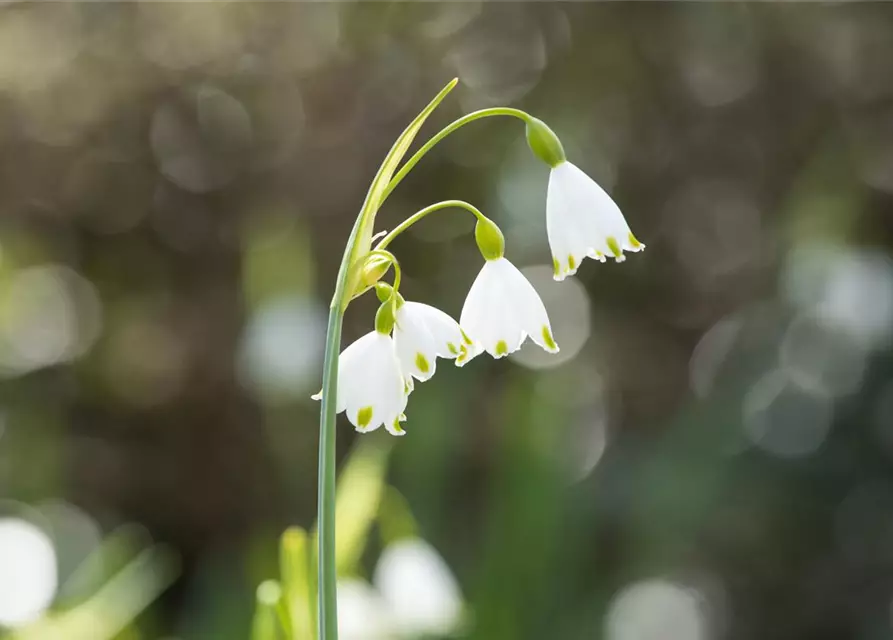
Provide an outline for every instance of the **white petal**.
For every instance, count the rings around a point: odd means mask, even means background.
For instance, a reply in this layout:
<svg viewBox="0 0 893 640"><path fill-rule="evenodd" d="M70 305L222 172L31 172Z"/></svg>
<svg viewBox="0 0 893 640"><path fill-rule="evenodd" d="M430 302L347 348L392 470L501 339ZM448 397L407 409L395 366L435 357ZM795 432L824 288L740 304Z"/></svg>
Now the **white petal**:
<svg viewBox="0 0 893 640"><path fill-rule="evenodd" d="M469 350L471 358L483 349L496 358L501 358L517 350L528 333L527 327L534 328L541 334L541 316L537 314L537 305L543 306L534 289L522 274L505 257L486 262L474 284L464 306L460 323L474 344ZM463 364L467 359L459 358L456 364ZM543 307L542 316L546 315Z"/></svg>
<svg viewBox="0 0 893 640"><path fill-rule="evenodd" d="M550 176L547 200L547 227L555 270L555 278L559 280L574 273L584 257L591 257L604 262L606 255L611 255L619 262L624 260L623 251L638 251L644 248L633 236L625 219L616 204L600 186L569 161L553 168Z"/></svg>
<svg viewBox="0 0 893 640"><path fill-rule="evenodd" d="M400 422L405 422L406 418L405 414L400 414L394 421L385 424L385 427L390 434L396 436L401 436L405 435L405 431L400 424Z"/></svg>
<svg viewBox="0 0 893 640"><path fill-rule="evenodd" d="M544 303L529 280L509 262L512 269L506 271L506 280L511 291L515 316L520 320L523 330L538 346L551 353L556 353L560 350L554 339L549 318Z"/></svg>
<svg viewBox="0 0 893 640"><path fill-rule="evenodd" d="M419 314L413 305L418 303L405 302L398 310L393 334L397 354L400 361L404 377L412 376L421 381L426 381L435 373L437 349L434 338L431 333L424 318Z"/></svg>
<svg viewBox="0 0 893 640"><path fill-rule="evenodd" d="M373 348L378 332L372 331L359 338L345 349L339 357L336 413L341 413L347 409L347 397L346 388L362 384L363 370L363 364L368 356L368 352Z"/></svg>
<svg viewBox="0 0 893 640"><path fill-rule="evenodd" d="M459 323L446 313L432 306L416 302L406 302L404 306L409 307L411 312L421 318L430 332L434 340L437 356L450 359L455 358L461 353L464 339Z"/></svg>
<svg viewBox="0 0 893 640"><path fill-rule="evenodd" d="M466 354L457 358L456 364L462 366L483 351L481 343L486 337L490 326L486 319L489 290L488 277L490 272L489 267L490 262L487 261L472 284L466 297L460 317L459 325L469 338L466 342L467 350Z"/></svg>
<svg viewBox="0 0 893 640"><path fill-rule="evenodd" d="M598 242L598 238L589 237L587 230L580 225L578 219L574 214L579 208L573 197L572 181L565 168L569 163L564 163L550 172L547 200L547 232L553 256L554 277L559 280L575 273L582 259L591 253L596 256L597 252L594 246Z"/></svg>
<svg viewBox="0 0 893 640"><path fill-rule="evenodd" d="M469 337L473 344L469 345L467 358L458 358L457 362L460 366L483 351L486 344L494 344L500 339L498 335L499 325L499 318L494 318L494 314L498 313L500 305L494 298L498 293L495 289L497 277L492 266L492 261L487 261L479 273L467 295L460 318L460 325Z"/></svg>
<svg viewBox="0 0 893 640"><path fill-rule="evenodd" d="M405 383L392 338L374 331L361 338L342 353L339 365L338 407L343 406L349 420L360 432L374 431L383 424L391 424L404 412L408 395L405 391Z"/></svg>

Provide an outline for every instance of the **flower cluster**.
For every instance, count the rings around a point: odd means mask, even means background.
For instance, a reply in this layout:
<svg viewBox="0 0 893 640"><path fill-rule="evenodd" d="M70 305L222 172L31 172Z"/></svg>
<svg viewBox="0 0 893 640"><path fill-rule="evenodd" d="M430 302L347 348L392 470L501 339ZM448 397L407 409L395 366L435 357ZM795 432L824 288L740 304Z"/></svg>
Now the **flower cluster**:
<svg viewBox="0 0 893 640"><path fill-rule="evenodd" d="M344 412L359 432L369 432L383 425L392 435L402 435L407 402L416 382L428 381L435 374L437 358L452 359L459 367L484 352L498 359L517 351L527 337L551 354L559 351L544 304L527 278L505 257L504 237L498 227L474 207L461 201L447 201L418 212L385 237L356 267L362 270L359 293L374 287L382 303L376 318L375 329L348 346L340 355L338 366L336 412ZM542 122L525 114L528 143L533 153L551 167L546 203L546 225L556 281L574 274L585 257L605 262L608 256L622 263L625 251L636 252L643 249L611 197L579 168L567 161L558 137ZM399 293L400 270L396 258L385 249L393 238L427 214L449 206L465 208L478 218L474 236L485 262L468 293L458 322L441 310L423 303L405 300ZM395 274L393 286L378 281L393 265Z"/></svg>

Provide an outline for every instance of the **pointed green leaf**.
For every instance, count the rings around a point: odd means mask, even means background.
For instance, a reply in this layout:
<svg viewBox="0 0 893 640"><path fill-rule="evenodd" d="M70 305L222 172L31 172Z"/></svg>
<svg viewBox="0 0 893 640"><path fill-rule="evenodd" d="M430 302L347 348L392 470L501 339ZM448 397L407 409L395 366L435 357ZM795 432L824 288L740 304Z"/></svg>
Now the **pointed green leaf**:
<svg viewBox="0 0 893 640"><path fill-rule="evenodd" d="M390 545L401 539L412 538L418 536L418 527L406 498L394 487L387 487L379 508L378 524L384 546Z"/></svg>
<svg viewBox="0 0 893 640"><path fill-rule="evenodd" d="M370 250L375 216L382 202L383 196L390 181L417 134L427 118L440 103L457 84L458 79L452 79L416 117L397 139L379 169L371 184L362 208L355 230L357 234L353 247L350 263L354 264ZM350 273L347 289L350 293L355 289L357 273Z"/></svg>
<svg viewBox="0 0 893 640"><path fill-rule="evenodd" d="M290 624L290 637L311 639L314 635L312 611L314 607L311 596L312 591L310 547L307 532L299 527L290 527L281 535L280 548L280 569L283 600Z"/></svg>
<svg viewBox="0 0 893 640"><path fill-rule="evenodd" d="M390 443L384 444L372 439L363 439L349 457L338 478L336 501L336 520L337 524L336 547L337 570L339 576L356 574L359 562L367 541L369 530L377 515L385 486L385 477Z"/></svg>

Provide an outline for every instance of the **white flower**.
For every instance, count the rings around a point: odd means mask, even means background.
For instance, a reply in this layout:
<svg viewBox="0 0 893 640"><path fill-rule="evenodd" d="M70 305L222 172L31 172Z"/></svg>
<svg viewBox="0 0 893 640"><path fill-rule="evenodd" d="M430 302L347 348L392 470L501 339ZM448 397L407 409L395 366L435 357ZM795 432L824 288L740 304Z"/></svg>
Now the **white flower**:
<svg viewBox="0 0 893 640"><path fill-rule="evenodd" d="M587 175L573 164L565 161L552 168L549 181L546 208L548 237L553 256L554 278L562 281L566 276L574 274L585 256L605 262L607 255L612 255L618 263L626 259L622 251L638 252L646 246L635 238L621 212L607 193Z"/></svg>
<svg viewBox="0 0 893 640"><path fill-rule="evenodd" d="M386 603L373 587L359 578L338 580L337 590L338 635L343 640L390 640L394 638L391 621L387 609Z"/></svg>
<svg viewBox="0 0 893 640"><path fill-rule="evenodd" d="M351 344L339 356L336 413L346 412L348 418L358 431L363 433L375 430L383 424L392 435L401 435L405 433L398 423L406 419L404 413L410 388L405 381L396 352L394 341L389 335L372 331ZM313 399L320 399L322 394L316 394Z"/></svg>
<svg viewBox="0 0 893 640"><path fill-rule="evenodd" d="M400 638L438 637L452 636L461 624L463 604L459 586L452 572L440 554L427 542L419 538L410 538L397 541L387 546L380 556L374 574L374 584L381 596L390 614L392 626Z"/></svg>
<svg viewBox="0 0 893 640"><path fill-rule="evenodd" d="M436 366L436 357L455 358L465 353L467 349L466 340L458 323L444 312L431 306L416 302L402 302L397 311L393 336L397 352L407 383L411 387L413 377L421 381L426 381L434 375Z"/></svg>
<svg viewBox="0 0 893 640"><path fill-rule="evenodd" d="M555 354L559 349L553 337L548 315L542 301L534 288L518 269L504 257L487 261L472 285L465 302L460 319L460 325L471 340L467 354L458 356L456 363L460 366L484 350L497 359L518 350L527 336L547 351Z"/></svg>
<svg viewBox="0 0 893 640"><path fill-rule="evenodd" d="M418 538L398 540L387 546L380 557L374 572L374 587L360 578L339 579L337 592L339 637L343 640L407 640L430 636L453 637L463 624L463 600L457 581L445 561L431 545Z"/></svg>

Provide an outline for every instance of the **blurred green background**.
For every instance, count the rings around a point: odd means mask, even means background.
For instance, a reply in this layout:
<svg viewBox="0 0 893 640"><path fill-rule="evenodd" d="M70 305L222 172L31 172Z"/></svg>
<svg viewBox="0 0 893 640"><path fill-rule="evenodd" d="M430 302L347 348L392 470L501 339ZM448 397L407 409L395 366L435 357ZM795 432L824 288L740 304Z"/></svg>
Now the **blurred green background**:
<svg viewBox="0 0 893 640"><path fill-rule="evenodd" d="M531 346L504 362L480 357L461 371L442 361L435 378L412 393L405 438L354 434L341 418L338 447L343 461L359 444L368 476L341 522L357 535L342 591L342 640L401 640L409 638L672 640L893 638L893 260L893 6L880 4L247 3L4 4L0 15L0 624L9 638L239 640L249 637L257 584L279 576L278 538L289 524L311 529L315 515L318 405L308 398L319 386L326 309L343 247L374 172L398 133L451 77L461 84L425 125L420 141L459 115L487 106L519 106L550 123L572 159L610 192L647 248L621 265L586 262L576 279L554 284L545 230L546 168L528 152L519 122L492 118L466 127L430 153L388 201L377 221L382 230L437 199L466 198L503 226L509 259L521 266L545 299L562 353L553 358ZM404 294L457 315L480 264L469 215L454 212L430 217L391 247L404 265ZM344 326L345 345L371 328L374 302L352 304Z"/></svg>

